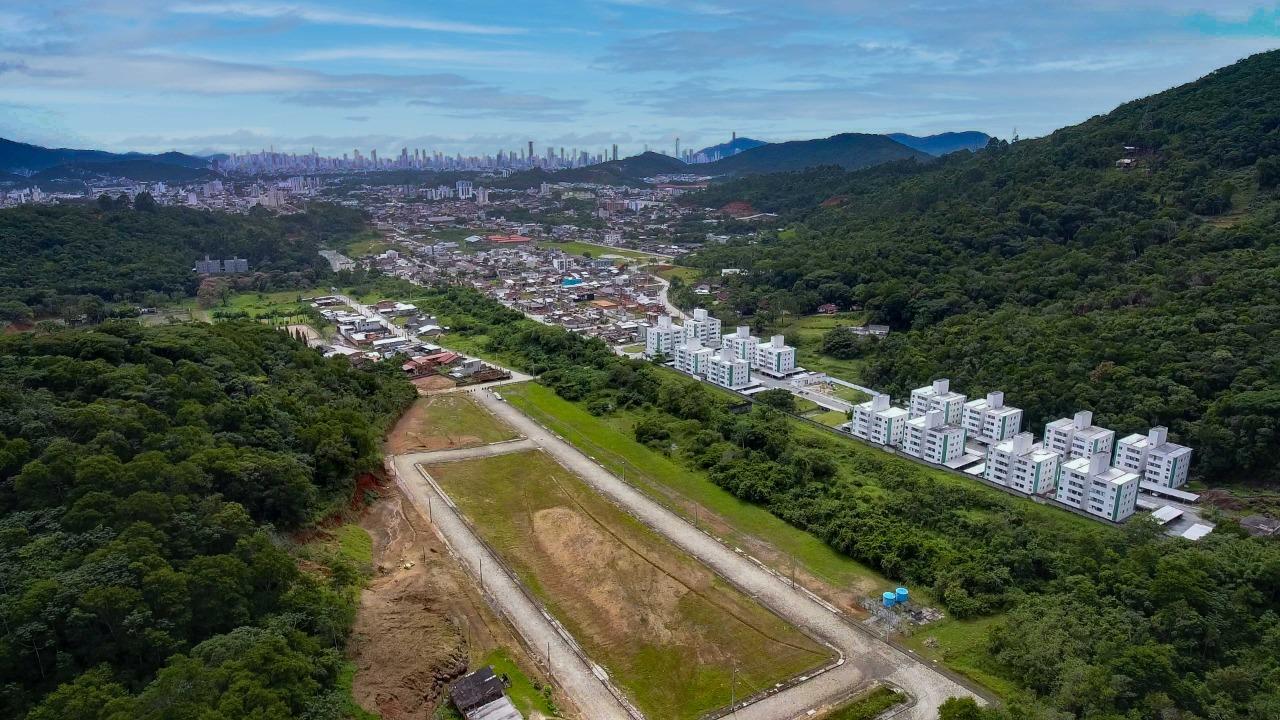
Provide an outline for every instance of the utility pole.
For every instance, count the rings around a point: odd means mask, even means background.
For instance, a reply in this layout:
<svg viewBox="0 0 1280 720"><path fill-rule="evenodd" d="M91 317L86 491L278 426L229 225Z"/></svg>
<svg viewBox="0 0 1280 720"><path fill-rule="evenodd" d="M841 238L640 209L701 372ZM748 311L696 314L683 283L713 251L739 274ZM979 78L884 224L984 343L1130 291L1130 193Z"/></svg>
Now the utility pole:
<svg viewBox="0 0 1280 720"><path fill-rule="evenodd" d="M736 717L736 696L735 692L736 688L736 662L732 665L731 684L731 714Z"/></svg>

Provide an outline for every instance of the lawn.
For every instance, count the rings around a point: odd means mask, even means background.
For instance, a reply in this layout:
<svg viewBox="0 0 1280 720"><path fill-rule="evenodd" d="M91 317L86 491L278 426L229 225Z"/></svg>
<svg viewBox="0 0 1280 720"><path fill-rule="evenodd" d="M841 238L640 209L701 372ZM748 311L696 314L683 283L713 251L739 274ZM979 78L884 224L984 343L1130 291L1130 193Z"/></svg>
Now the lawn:
<svg viewBox="0 0 1280 720"><path fill-rule="evenodd" d="M728 703L732 692L742 697L826 663L831 657L829 651L717 576L713 572L604 498L539 450L425 467L483 536L539 599L648 717L691 720ZM736 666L736 687L731 687L732 669Z"/></svg>
<svg viewBox="0 0 1280 720"><path fill-rule="evenodd" d="M558 709L554 704L517 665L506 648L497 648L489 653L481 662L481 666L491 666L497 675L506 677L510 683L505 692L516 707L527 717L532 717L536 711L545 717L554 717L559 715Z"/></svg>
<svg viewBox="0 0 1280 720"><path fill-rule="evenodd" d="M842 589L887 587L892 583L869 568L834 550L820 539L781 520L762 507L740 500L699 473L634 440L631 432L632 418L625 414L609 418L596 418L576 404L566 401L544 386L532 382L506 386L502 396L514 406L558 433L609 469L683 517L695 521L695 514L705 523L708 511L724 522L714 530L729 543L739 545L752 538L764 541L786 556L786 566L791 564L833 587Z"/></svg>
<svg viewBox="0 0 1280 720"><path fill-rule="evenodd" d="M391 451L396 454L415 451L432 451L480 446L517 438L517 433L465 394L440 394L420 398L403 414L387 438Z"/></svg>

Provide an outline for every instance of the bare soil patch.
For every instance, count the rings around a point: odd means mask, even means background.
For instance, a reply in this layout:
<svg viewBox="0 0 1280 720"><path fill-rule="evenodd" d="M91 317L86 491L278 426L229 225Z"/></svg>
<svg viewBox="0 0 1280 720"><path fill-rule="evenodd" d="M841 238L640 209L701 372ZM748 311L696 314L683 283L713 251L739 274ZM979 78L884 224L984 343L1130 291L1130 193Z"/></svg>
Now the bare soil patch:
<svg viewBox="0 0 1280 720"><path fill-rule="evenodd" d="M347 652L357 667L352 690L359 705L387 720L428 718L445 698L446 685L496 648L505 648L529 675L539 678L510 628L494 615L473 588L472 584L426 521L393 485L381 489L384 498L370 508L359 523L373 538L374 577L363 593Z"/></svg>
<svg viewBox="0 0 1280 720"><path fill-rule="evenodd" d="M419 398L401 417L387 437L387 450L391 455L420 451L432 451L472 447L515 438L517 434L465 395L449 394Z"/></svg>
<svg viewBox="0 0 1280 720"><path fill-rule="evenodd" d="M444 390L449 390L456 387L456 381L444 376L435 375L412 380L412 384L417 388L420 394L427 394Z"/></svg>

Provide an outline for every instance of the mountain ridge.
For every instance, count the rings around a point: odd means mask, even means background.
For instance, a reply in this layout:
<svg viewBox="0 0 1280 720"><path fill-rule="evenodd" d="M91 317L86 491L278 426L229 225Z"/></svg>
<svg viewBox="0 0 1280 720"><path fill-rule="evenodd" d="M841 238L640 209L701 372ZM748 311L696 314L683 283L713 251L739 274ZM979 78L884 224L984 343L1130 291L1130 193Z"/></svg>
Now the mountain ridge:
<svg viewBox="0 0 1280 720"><path fill-rule="evenodd" d="M904 133L889 133L885 136L902 144L938 157L964 150L975 152L986 147L992 137L980 131L961 131L955 132L950 131L926 136L917 136Z"/></svg>

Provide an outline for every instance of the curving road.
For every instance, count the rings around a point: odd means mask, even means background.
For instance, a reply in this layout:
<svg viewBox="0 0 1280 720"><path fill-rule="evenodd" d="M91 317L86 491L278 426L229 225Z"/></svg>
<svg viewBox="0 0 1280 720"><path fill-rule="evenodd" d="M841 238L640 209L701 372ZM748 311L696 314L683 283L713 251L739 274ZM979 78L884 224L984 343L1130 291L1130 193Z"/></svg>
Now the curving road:
<svg viewBox="0 0 1280 720"><path fill-rule="evenodd" d="M488 391L473 394L486 407L610 499L781 616L839 650L845 661L837 667L737 710L736 720L786 720L804 716L806 710L838 701L875 680L888 681L906 690L915 700L914 706L898 716L915 720L936 720L938 706L949 697L973 697L983 704L983 699L951 678L851 622L745 556L721 544L609 472L581 452Z"/></svg>

